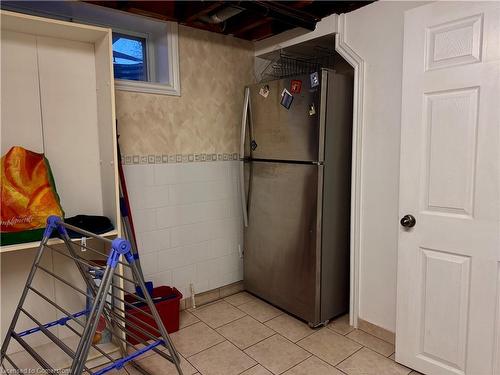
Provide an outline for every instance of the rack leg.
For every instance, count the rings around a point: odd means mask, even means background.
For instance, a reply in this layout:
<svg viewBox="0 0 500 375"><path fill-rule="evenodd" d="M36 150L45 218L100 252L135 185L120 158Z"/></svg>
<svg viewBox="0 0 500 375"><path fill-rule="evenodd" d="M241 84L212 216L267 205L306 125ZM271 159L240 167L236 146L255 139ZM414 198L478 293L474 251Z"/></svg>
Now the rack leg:
<svg viewBox="0 0 500 375"><path fill-rule="evenodd" d="M158 327L162 335L162 337L171 355L175 366L179 374L184 375L180 366L180 359L176 350L163 324L160 316L155 308L151 308L151 313L153 314ZM154 303L149 293L146 288L144 281L140 274L135 262L130 262L133 274L139 285L142 290L145 297L148 302L148 305L154 307Z"/></svg>
<svg viewBox="0 0 500 375"><path fill-rule="evenodd" d="M20 309L23 305L25 301L30 286L34 278L38 265L40 262L44 251L44 247L50 236L52 232L55 227L50 227L48 226L41 241L41 245L37 253L36 257L29 274L18 304L15 311L13 318L7 332L7 334L0 350L0 363L3 363L4 358L13 333L15 328L21 311Z"/></svg>
<svg viewBox="0 0 500 375"><path fill-rule="evenodd" d="M73 375L79 375L81 374L87 358L92 342L92 338L95 333L99 319L102 313L106 300L107 292L111 284L114 266L109 264L105 271L91 311L88 317L88 321L82 334L82 337L77 348L70 373Z"/></svg>

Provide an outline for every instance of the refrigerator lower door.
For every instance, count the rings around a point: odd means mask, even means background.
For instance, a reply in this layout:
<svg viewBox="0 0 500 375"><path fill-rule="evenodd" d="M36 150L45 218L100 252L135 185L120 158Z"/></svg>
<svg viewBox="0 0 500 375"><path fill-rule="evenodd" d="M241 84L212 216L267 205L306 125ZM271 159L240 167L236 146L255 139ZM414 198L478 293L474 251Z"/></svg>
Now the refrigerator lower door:
<svg viewBox="0 0 500 375"><path fill-rule="evenodd" d="M244 283L247 290L275 305L313 324L319 323L320 315L321 206L322 166L311 164L298 164L252 161L246 165L250 170L248 214L248 224L245 235Z"/></svg>

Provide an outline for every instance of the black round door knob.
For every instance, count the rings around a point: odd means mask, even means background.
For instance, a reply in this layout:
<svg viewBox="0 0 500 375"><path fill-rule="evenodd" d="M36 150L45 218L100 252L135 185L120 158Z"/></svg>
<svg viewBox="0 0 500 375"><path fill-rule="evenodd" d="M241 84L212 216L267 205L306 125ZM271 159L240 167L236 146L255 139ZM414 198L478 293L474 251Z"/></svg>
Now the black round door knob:
<svg viewBox="0 0 500 375"><path fill-rule="evenodd" d="M414 216L410 214L406 214L400 221L400 223L403 227L410 228L414 227L416 223L416 220Z"/></svg>

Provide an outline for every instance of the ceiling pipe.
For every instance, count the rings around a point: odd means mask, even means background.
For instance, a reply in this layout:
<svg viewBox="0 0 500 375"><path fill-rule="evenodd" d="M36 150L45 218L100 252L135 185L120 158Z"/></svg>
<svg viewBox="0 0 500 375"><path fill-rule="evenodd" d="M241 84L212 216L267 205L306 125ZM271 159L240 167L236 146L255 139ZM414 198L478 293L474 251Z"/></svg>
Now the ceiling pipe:
<svg viewBox="0 0 500 375"><path fill-rule="evenodd" d="M206 15L199 17L200 20L206 23L213 24L219 24L224 22L230 18L242 12L244 10L243 9L232 6L228 6L210 15Z"/></svg>

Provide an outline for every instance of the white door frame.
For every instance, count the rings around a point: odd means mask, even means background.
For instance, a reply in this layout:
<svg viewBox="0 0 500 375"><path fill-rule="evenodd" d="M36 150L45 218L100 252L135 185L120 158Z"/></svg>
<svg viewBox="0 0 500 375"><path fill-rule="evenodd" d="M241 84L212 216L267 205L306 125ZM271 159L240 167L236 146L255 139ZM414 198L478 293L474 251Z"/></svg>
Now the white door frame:
<svg viewBox="0 0 500 375"><path fill-rule="evenodd" d="M346 17L344 13L338 16L338 31L335 35L335 49L354 69L353 113L353 128L351 184L351 213L350 238L350 324L356 328L358 327L359 309L360 262L360 252L362 239L361 234L362 192L362 149L363 121L365 74L365 62L357 53L348 46L345 40L346 30Z"/></svg>

